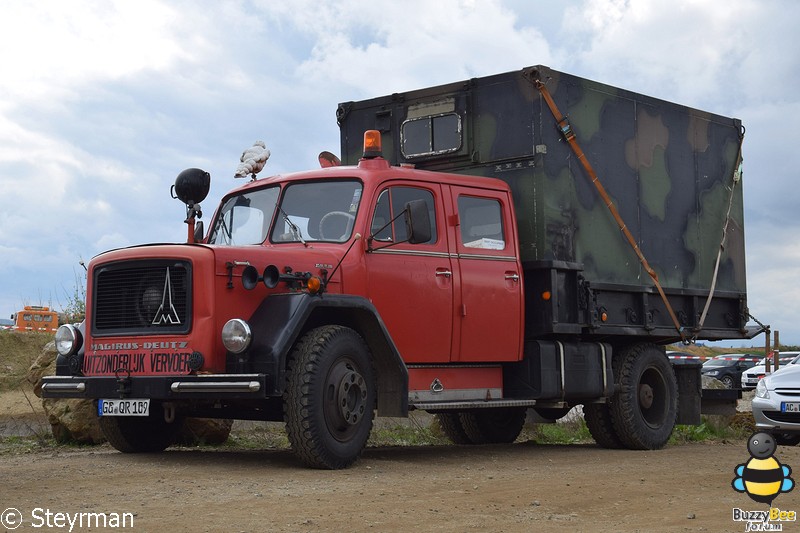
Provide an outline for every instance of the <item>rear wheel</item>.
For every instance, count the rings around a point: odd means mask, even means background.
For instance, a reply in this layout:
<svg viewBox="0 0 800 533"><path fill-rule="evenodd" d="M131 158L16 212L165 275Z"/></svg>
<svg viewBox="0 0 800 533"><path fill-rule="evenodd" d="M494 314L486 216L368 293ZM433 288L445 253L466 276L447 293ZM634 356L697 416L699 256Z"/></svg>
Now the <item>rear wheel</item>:
<svg viewBox="0 0 800 533"><path fill-rule="evenodd" d="M333 469L345 468L357 460L366 444L372 428L376 395L373 370L369 350L362 338L354 330L341 326L324 326L310 331L299 342L291 355L287 371L287 386L283 399L287 434L293 450L300 460L310 467Z"/></svg>
<svg viewBox="0 0 800 533"><path fill-rule="evenodd" d="M617 435L612 423L609 405L604 403L602 404L584 404L583 408L584 418L590 433L598 445L604 448L615 449L624 448L625 446Z"/></svg>
<svg viewBox="0 0 800 533"><path fill-rule="evenodd" d="M490 408L460 413L460 420L466 435L472 444L509 443L515 441L521 431L525 421L527 408L523 407L510 407L506 408Z"/></svg>
<svg viewBox="0 0 800 533"><path fill-rule="evenodd" d="M445 413L439 413L435 415L440 427L446 436L455 444L472 444L472 442L466 433L462 424L458 413L454 412L449 412Z"/></svg>
<svg viewBox="0 0 800 533"><path fill-rule="evenodd" d="M183 425L183 418L177 418L171 422L166 422L161 402L151 402L149 417L99 416L99 425L107 441L118 451L126 453L148 453L161 452L174 443L177 434Z"/></svg>
<svg viewBox="0 0 800 533"><path fill-rule="evenodd" d="M570 407L559 408L549 407L534 407L534 411L540 416L545 419L551 421L556 421L561 418L567 415L571 409Z"/></svg>
<svg viewBox="0 0 800 533"><path fill-rule="evenodd" d="M667 443L675 424L677 412L677 385L675 376L663 349L647 342L626 347L619 353L614 365L618 381L618 387L610 405L610 411L612 424L620 441L629 449L660 449Z"/></svg>

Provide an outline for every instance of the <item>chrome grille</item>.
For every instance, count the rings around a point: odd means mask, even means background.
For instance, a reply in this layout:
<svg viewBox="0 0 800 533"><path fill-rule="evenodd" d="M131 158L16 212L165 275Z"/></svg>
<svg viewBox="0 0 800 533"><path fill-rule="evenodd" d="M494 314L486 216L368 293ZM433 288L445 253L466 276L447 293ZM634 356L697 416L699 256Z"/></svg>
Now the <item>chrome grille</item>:
<svg viewBox="0 0 800 533"><path fill-rule="evenodd" d="M181 333L189 331L191 319L191 268L189 262L160 260L116 263L96 268L94 278L92 329L93 334L126 334Z"/></svg>
<svg viewBox="0 0 800 533"><path fill-rule="evenodd" d="M764 416L769 419L777 422L792 423L800 423L800 413L786 413L779 411L768 411L766 410L762 412Z"/></svg>

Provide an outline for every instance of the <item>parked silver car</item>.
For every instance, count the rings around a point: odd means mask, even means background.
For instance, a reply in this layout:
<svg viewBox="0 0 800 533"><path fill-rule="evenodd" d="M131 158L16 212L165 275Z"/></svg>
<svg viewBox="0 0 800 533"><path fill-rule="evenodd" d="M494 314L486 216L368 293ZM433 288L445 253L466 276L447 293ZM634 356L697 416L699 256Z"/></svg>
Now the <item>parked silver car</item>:
<svg viewBox="0 0 800 533"><path fill-rule="evenodd" d="M756 366L744 371L741 376L741 384L743 389L747 390L755 388L760 379L764 377L766 373L765 368L765 363L764 359L761 359ZM780 367L790 364L794 364L800 361L800 352L795 351L791 352L780 352L779 359Z"/></svg>
<svg viewBox="0 0 800 533"><path fill-rule="evenodd" d="M761 431L765 431L774 434L777 444L792 445L800 444L800 365L795 364L786 366L766 376L758 382L752 404L752 410L757 429Z"/></svg>

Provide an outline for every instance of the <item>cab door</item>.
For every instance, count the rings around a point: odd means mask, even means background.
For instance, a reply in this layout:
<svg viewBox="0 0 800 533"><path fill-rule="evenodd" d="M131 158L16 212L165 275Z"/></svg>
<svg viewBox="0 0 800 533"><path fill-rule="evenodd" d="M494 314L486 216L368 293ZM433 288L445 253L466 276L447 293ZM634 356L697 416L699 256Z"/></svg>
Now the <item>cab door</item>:
<svg viewBox="0 0 800 533"><path fill-rule="evenodd" d="M453 330L453 268L448 248L441 185L397 181L388 184L379 190L371 221L371 249L366 255L368 294L386 325L403 359L408 363L441 363L450 361ZM423 199L428 206L432 229L431 241L418 244L403 242L407 237L402 212L407 201Z"/></svg>
<svg viewBox="0 0 800 533"><path fill-rule="evenodd" d="M455 247L458 277L456 300L456 327L459 343L454 352L453 361L472 362L512 361L521 358L523 321L522 292L522 274L516 252L516 231L511 214L512 204L509 192L454 187L450 188L451 207L456 213Z"/></svg>

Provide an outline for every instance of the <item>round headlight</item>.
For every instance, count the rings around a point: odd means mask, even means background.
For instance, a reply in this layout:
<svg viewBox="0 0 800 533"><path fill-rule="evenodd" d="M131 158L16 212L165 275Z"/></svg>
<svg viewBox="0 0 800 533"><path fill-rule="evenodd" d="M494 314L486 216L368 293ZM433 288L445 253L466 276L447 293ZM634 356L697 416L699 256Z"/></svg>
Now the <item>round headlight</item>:
<svg viewBox="0 0 800 533"><path fill-rule="evenodd" d="M756 389L755 396L759 398L766 399L770 398L766 382L767 378L763 378L757 383Z"/></svg>
<svg viewBox="0 0 800 533"><path fill-rule="evenodd" d="M222 340L223 344L228 351L238 354L243 352L249 347L252 337L251 330L248 324L243 319L230 319L224 326L222 330Z"/></svg>
<svg viewBox="0 0 800 533"><path fill-rule="evenodd" d="M68 356L77 353L81 346L82 342L82 337L79 330L70 324L59 326L55 335L55 345L58 353L63 356Z"/></svg>

